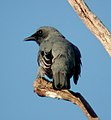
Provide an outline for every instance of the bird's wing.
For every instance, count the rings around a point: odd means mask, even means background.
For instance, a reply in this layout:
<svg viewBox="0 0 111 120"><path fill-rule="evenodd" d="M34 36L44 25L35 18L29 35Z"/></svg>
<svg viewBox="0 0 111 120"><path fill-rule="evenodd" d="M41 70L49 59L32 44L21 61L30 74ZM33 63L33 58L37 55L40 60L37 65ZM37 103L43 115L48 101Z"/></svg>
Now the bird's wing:
<svg viewBox="0 0 111 120"><path fill-rule="evenodd" d="M66 44L63 42L59 41L55 43L52 48L52 53L53 57L52 62L52 67L51 67L53 74L53 85L55 89L69 89L70 87L70 77L68 71L69 73L69 68L68 61L69 59L67 55L68 55L67 44Z"/></svg>

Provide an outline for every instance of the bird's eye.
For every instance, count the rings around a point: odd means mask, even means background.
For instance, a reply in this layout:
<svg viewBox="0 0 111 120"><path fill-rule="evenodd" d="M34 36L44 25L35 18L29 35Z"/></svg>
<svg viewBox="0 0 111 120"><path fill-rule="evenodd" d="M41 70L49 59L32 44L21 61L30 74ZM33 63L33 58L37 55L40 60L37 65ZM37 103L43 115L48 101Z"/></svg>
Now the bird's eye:
<svg viewBox="0 0 111 120"><path fill-rule="evenodd" d="M43 35L43 31L42 30L38 30L40 31L37 31L37 35L40 37L44 36Z"/></svg>

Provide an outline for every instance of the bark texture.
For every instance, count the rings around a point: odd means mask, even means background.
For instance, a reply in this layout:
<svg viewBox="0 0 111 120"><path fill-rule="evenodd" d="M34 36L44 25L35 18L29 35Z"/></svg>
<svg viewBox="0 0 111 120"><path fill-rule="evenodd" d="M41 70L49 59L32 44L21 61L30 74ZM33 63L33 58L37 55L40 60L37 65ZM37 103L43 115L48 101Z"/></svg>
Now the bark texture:
<svg viewBox="0 0 111 120"><path fill-rule="evenodd" d="M43 97L49 97L59 99L61 99L71 102L76 105L79 106L86 116L87 116L88 120L99 120L98 117L94 111L85 99L80 93L76 93L72 91L68 90L54 90L52 86L52 83L48 81L45 79L44 79L38 78L40 79L36 79L33 85L34 87L34 92L40 96Z"/></svg>
<svg viewBox="0 0 111 120"><path fill-rule="evenodd" d="M110 32L103 24L98 18L97 16L93 14L86 4L83 0L68 0L68 1L73 8L76 12L78 15L82 20L90 31L95 35L102 44L103 45L105 49L108 53L110 56L111 58L111 34Z"/></svg>

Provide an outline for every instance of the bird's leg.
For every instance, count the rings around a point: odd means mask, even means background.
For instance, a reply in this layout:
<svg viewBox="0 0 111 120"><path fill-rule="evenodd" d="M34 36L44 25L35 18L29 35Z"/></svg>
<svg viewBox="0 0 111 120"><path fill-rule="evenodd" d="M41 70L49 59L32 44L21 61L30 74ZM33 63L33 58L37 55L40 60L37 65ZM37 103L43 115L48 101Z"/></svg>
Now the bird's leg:
<svg viewBox="0 0 111 120"><path fill-rule="evenodd" d="M45 73L42 67L40 65L38 68L37 74L37 78L42 78L45 74Z"/></svg>
<svg viewBox="0 0 111 120"><path fill-rule="evenodd" d="M43 79L47 81L49 80L45 79L44 75L45 77L45 72L43 68L40 66L39 65L37 75L37 79L39 84L42 84L42 82ZM43 83L42 88L45 89L46 87L45 83L44 85Z"/></svg>

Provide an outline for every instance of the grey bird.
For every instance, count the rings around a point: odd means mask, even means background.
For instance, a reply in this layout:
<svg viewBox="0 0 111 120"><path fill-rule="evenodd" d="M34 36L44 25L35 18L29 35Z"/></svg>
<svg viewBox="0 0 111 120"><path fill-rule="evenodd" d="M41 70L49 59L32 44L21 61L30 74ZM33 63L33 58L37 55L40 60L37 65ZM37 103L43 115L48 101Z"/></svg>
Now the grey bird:
<svg viewBox="0 0 111 120"><path fill-rule="evenodd" d="M57 90L66 89L70 89L70 79L73 75L74 83L77 84L78 78L80 74L81 70L81 55L79 49L65 38L58 30L53 27L47 26L42 26L44 27L40 27L34 34L29 37L26 38L25 41L34 41L39 45L38 60L37 58L38 66L38 71L37 78L41 78L45 76L45 75L49 77L51 79L53 79L53 88Z"/></svg>

